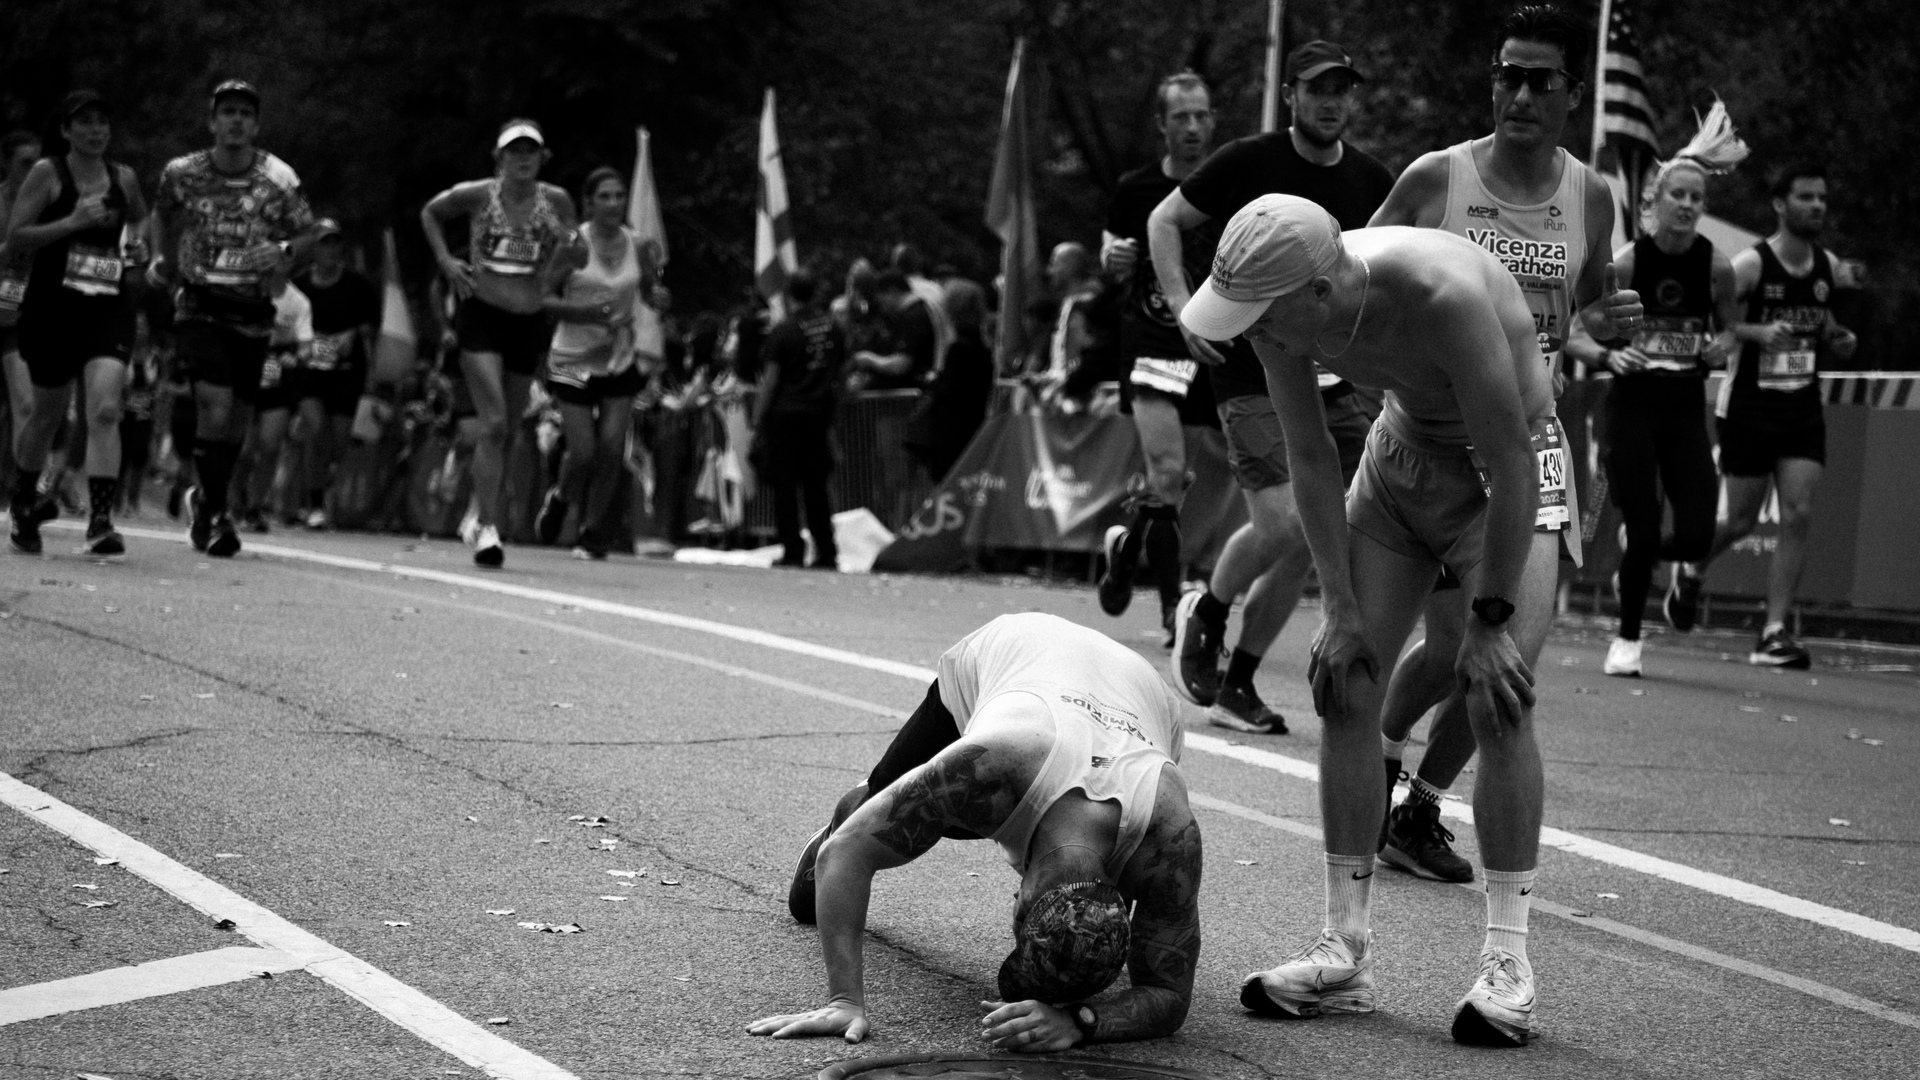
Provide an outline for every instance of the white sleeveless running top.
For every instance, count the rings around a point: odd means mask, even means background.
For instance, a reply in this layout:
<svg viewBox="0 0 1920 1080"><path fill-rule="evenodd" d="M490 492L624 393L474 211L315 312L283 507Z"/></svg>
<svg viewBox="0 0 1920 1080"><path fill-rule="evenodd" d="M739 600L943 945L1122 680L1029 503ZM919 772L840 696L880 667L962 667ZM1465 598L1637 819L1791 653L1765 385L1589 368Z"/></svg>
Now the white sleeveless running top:
<svg viewBox="0 0 1920 1080"><path fill-rule="evenodd" d="M634 233L621 225L619 251L615 264L603 260L597 247L592 243L588 225L581 230L590 252L587 266L570 272L563 289L563 297L569 301L612 305L615 312L632 312L638 295L642 272L635 249ZM617 328L601 323L577 322L561 319L556 324L550 351L550 366L557 367L563 363L590 363L603 369L623 349L631 351L633 339L631 322Z"/></svg>
<svg viewBox="0 0 1920 1080"><path fill-rule="evenodd" d="M1162 767L1179 761L1185 743L1177 697L1151 664L1105 635L1049 614L1023 613L998 617L948 650L938 663L941 697L963 735L981 733L1003 725L1026 731L1050 729L1054 739L1044 762L1018 807L992 837L1016 871L1025 872L1033 832L1046 811L1064 794L1081 789L1090 800L1118 802L1121 812L1118 838L1105 870L1116 881L1151 822Z"/></svg>
<svg viewBox="0 0 1920 1080"><path fill-rule="evenodd" d="M1573 312L1574 285L1589 254L1590 241L1585 228L1586 172L1564 148L1557 150L1562 179L1549 200L1533 205L1518 205L1498 199L1488 191L1478 171L1470 140L1447 148L1448 186L1441 229L1467 238L1498 257L1519 282L1535 321L1540 348L1550 370L1557 369Z"/></svg>

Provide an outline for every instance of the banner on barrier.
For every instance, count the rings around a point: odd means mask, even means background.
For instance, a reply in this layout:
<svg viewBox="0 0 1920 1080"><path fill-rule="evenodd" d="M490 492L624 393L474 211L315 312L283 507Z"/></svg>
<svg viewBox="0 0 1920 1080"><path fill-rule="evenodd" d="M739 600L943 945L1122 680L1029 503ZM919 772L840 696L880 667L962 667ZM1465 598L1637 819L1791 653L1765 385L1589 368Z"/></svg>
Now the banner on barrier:
<svg viewBox="0 0 1920 1080"><path fill-rule="evenodd" d="M1123 521L1122 503L1129 478L1144 467L1133 425L1122 418L1003 413L989 418L947 476L875 560L875 571L952 571L968 566L971 552L982 549L1096 551L1107 526Z"/></svg>

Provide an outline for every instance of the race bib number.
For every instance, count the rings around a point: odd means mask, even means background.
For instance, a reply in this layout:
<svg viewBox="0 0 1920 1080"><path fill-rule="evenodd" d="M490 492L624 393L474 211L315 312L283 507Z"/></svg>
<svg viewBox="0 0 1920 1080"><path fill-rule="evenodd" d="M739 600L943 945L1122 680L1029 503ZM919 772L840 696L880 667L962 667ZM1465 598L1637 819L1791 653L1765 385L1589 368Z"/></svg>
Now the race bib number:
<svg viewBox="0 0 1920 1080"><path fill-rule="evenodd" d="M1782 350L1761 350L1756 380L1761 389L1782 392L1796 391L1811 385L1815 376L1817 353L1814 341L1811 337L1796 338L1793 347Z"/></svg>
<svg viewBox="0 0 1920 1080"><path fill-rule="evenodd" d="M1536 511L1535 528L1540 531L1556 531L1567 526L1571 519L1567 496L1567 452L1558 421L1550 418L1532 425L1531 444L1535 454L1538 473L1538 506ZM1471 455L1482 489L1490 498L1492 490L1490 474L1476 452Z"/></svg>
<svg viewBox="0 0 1920 1080"><path fill-rule="evenodd" d="M248 286L257 284L260 274L256 271L250 249L229 247L216 249L206 271L206 283L212 285L235 286Z"/></svg>
<svg viewBox="0 0 1920 1080"><path fill-rule="evenodd" d="M1706 338L1701 320L1693 318L1671 318L1649 317L1646 326L1634 334L1631 345L1648 358L1650 369L1674 372L1691 372L1697 369L1699 357L1704 350Z"/></svg>
<svg viewBox="0 0 1920 1080"><path fill-rule="evenodd" d="M316 336L311 357L307 366L315 370L324 371L332 371L351 351L355 331L348 330L332 334L321 334Z"/></svg>
<svg viewBox="0 0 1920 1080"><path fill-rule="evenodd" d="M28 283L23 279L0 277L0 310L12 311L18 309L24 298Z"/></svg>
<svg viewBox="0 0 1920 1080"><path fill-rule="evenodd" d="M97 296L119 295L124 263L117 252L108 249L77 245L70 246L62 285L67 288L86 295Z"/></svg>
<svg viewBox="0 0 1920 1080"><path fill-rule="evenodd" d="M540 242L531 238L502 235L493 238L493 243L482 263L485 268L495 273L509 275L529 275L535 273L540 251Z"/></svg>
<svg viewBox="0 0 1920 1080"><path fill-rule="evenodd" d="M278 388L282 381L286 365L283 355L271 352L263 362L260 384L260 389L269 390Z"/></svg>

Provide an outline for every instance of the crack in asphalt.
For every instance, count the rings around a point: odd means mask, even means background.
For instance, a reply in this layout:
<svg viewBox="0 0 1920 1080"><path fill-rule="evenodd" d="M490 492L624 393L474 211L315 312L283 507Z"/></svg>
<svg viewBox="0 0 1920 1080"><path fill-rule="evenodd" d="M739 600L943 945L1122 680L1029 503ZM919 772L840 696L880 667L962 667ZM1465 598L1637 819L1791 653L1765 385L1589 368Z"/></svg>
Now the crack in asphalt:
<svg viewBox="0 0 1920 1080"><path fill-rule="evenodd" d="M581 800L574 799L558 805L503 778L493 776L409 742L407 738L358 724L280 693L132 643L49 618L26 616L26 620L139 655L161 664L207 678L225 686L272 701L295 712L332 724L344 724L344 729L333 733L372 739L464 775L477 782L515 796L539 810L563 815ZM680 858L662 844L651 839L636 840L611 827L606 833L637 850L653 851L662 861L729 883L747 895L761 899L762 891L748 882L695 861ZM36 758L30 774L38 774L57 784L63 781L43 767L46 758L71 751L57 751ZM120 747L103 745L85 752L91 753ZM199 729L188 729L167 734L171 738ZM131 742L149 741L160 736L145 736Z"/></svg>
<svg viewBox="0 0 1920 1080"><path fill-rule="evenodd" d="M46 929L64 935L68 938L68 947L79 949L85 939L85 935L61 924L55 915L43 907L36 906L34 910L40 915Z"/></svg>
<svg viewBox="0 0 1920 1080"><path fill-rule="evenodd" d="M50 757L87 757L98 753L132 748L176 738L203 730L196 727L186 727L141 736L115 743L105 743L74 749L46 748L25 762L20 770L19 778L25 782L27 777L38 775L47 777L51 781L59 783L59 778L42 767Z"/></svg>

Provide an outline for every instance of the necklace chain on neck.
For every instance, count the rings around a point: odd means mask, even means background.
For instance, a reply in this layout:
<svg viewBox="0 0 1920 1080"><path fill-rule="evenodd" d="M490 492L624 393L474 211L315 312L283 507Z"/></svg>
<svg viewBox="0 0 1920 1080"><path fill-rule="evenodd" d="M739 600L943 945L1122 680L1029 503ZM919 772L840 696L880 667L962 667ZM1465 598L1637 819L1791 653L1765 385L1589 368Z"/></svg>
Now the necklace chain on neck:
<svg viewBox="0 0 1920 1080"><path fill-rule="evenodd" d="M1363 256L1359 256L1365 274L1362 296L1353 325L1350 330L1348 340L1339 352L1328 352L1322 347L1322 351L1327 359L1337 358L1350 349L1357 335L1370 292L1370 282L1371 278L1370 265Z"/></svg>

